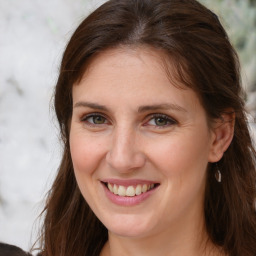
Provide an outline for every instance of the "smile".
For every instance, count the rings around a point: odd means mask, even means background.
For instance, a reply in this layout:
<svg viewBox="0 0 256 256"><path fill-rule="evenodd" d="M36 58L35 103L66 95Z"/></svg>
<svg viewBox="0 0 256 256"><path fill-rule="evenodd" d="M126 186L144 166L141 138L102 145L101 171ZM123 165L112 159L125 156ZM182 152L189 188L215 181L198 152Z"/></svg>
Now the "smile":
<svg viewBox="0 0 256 256"><path fill-rule="evenodd" d="M126 196L129 197L137 196L150 190L154 188L157 184L139 184L135 186L129 186L127 187L120 185L108 183L106 185L110 192L111 192L116 195L124 197Z"/></svg>
<svg viewBox="0 0 256 256"><path fill-rule="evenodd" d="M152 196L158 188L160 185L160 183L156 183L152 181L140 180L125 180L113 179L110 179L106 180L101 180L101 184L102 184L105 191L106 196L112 203L123 206L134 206L140 204L148 198Z"/></svg>

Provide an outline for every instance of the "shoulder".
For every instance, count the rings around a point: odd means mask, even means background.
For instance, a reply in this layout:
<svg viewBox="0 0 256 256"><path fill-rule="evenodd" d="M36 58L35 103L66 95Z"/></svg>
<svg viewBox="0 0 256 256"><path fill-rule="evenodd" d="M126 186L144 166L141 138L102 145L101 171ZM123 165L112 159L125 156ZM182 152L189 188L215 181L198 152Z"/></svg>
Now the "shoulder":
<svg viewBox="0 0 256 256"><path fill-rule="evenodd" d="M4 243L1 243L0 241L0 256L33 256L29 253L24 251L20 248L16 246Z"/></svg>

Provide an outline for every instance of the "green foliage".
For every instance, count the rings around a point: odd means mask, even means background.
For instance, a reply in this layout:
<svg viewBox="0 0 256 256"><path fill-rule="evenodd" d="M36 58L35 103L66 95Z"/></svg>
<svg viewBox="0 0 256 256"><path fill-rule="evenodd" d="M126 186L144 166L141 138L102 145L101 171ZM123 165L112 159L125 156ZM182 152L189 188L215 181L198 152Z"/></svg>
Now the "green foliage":
<svg viewBox="0 0 256 256"><path fill-rule="evenodd" d="M251 91L256 90L256 0L214 0L216 1L208 0L198 0L203 4L209 8L213 11L218 15L220 20L226 29L232 43L238 52L240 59L242 68L243 76L243 82L247 90Z"/></svg>

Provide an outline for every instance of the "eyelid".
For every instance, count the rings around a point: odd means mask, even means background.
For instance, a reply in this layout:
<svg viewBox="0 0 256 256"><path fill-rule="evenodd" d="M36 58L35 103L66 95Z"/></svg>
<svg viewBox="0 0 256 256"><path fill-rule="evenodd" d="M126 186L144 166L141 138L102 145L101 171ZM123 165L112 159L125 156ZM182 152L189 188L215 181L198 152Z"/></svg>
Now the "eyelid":
<svg viewBox="0 0 256 256"><path fill-rule="evenodd" d="M165 119L169 122L169 124L161 126L159 126L155 125L155 127L159 128L163 128L168 127L173 125L178 124L178 122L175 118L171 117L168 115L160 113L153 113L155 114L151 114L147 116L147 120L144 126L150 125L148 123L148 122L153 119L159 117ZM153 126L152 124L151 126Z"/></svg>
<svg viewBox="0 0 256 256"><path fill-rule="evenodd" d="M162 113L155 113L147 115L146 120L143 125L144 126L150 126L158 128L164 128L172 126L179 123L178 122L175 118L174 118ZM111 122L107 116L103 113L97 112L93 112L86 114L82 115L82 116L80 119L81 122L86 123L86 125L92 126L96 126L109 125ZM165 125L154 125L148 124L150 120L151 120L155 118L159 118L159 117L164 119L169 123ZM106 120L106 124L105 122L101 124L95 124L87 121L88 118L99 116L104 118Z"/></svg>
<svg viewBox="0 0 256 256"><path fill-rule="evenodd" d="M91 113L90 113L83 115L82 116L80 119L81 122L86 122L86 124L90 125L91 126L96 126L103 125L111 123L110 122L108 117L102 113L98 112L93 112ZM88 119L92 117L97 117L95 116L100 116L104 118L105 120L106 118L107 123L99 124L95 124L88 122L87 123L87 118Z"/></svg>

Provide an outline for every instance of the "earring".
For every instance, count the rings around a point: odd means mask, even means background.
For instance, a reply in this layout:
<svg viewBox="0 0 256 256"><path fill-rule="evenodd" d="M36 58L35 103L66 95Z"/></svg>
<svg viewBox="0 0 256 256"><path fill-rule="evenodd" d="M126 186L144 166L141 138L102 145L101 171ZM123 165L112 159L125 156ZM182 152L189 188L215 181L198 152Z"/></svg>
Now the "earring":
<svg viewBox="0 0 256 256"><path fill-rule="evenodd" d="M215 177L217 181L217 182L221 183L222 177L221 173L217 164L216 162L216 166Z"/></svg>

